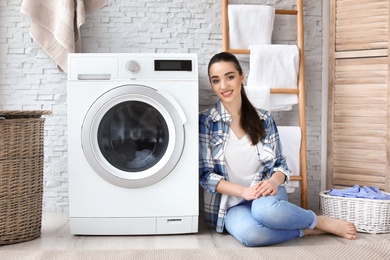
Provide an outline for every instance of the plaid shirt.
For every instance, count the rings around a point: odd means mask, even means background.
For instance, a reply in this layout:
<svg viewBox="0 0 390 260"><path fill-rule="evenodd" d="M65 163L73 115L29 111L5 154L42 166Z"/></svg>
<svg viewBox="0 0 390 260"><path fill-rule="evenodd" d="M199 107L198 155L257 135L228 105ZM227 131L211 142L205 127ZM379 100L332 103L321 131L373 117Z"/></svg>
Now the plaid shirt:
<svg viewBox="0 0 390 260"><path fill-rule="evenodd" d="M231 120L231 116L219 100L215 105L205 110L199 114L199 178L200 184L204 189L204 202L205 222L216 228L217 232L223 232L224 228L224 222L226 217L228 196L217 193L216 189L218 182L222 179L229 181L225 159L224 151L229 135L229 129ZM264 179L268 179L274 172L278 171L283 172L286 176L286 180L285 184L288 182L291 172L288 168L285 157L281 153L281 145L277 128L273 118L269 112L260 109L258 112L260 118L264 125L266 133L265 138L261 140L264 146L264 154L260 158L258 153L259 163L262 164L259 172L253 178L251 186Z"/></svg>

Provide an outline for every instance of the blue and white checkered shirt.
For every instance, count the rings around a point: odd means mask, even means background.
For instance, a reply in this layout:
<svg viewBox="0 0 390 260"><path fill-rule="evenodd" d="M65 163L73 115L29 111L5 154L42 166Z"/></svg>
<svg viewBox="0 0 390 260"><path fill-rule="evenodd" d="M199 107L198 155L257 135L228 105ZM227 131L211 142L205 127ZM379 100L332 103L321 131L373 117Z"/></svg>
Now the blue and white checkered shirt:
<svg viewBox="0 0 390 260"><path fill-rule="evenodd" d="M231 116L219 100L215 105L203 111L199 115L199 178L200 184L204 189L204 205L205 219L206 223L216 228L217 232L223 232L227 209L227 197L223 198L222 194L216 192L217 183L222 179L229 181L224 153L225 146L229 138L229 133ZM262 155L260 161L260 155L257 155L261 164L260 170L253 178L251 186L257 183L263 179L268 179L274 172L278 171L283 172L286 176L286 185L292 172L288 168L285 157L281 153L282 149L277 128L273 118L269 112L259 109L258 112L260 118L264 125L266 134L264 139L260 140L263 144L266 156Z"/></svg>

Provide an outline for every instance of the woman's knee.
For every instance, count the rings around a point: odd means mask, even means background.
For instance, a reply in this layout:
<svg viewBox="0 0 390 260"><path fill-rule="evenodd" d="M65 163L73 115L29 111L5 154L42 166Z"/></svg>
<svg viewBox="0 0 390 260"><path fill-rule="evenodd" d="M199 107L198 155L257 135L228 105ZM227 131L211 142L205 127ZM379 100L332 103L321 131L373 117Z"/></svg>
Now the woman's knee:
<svg viewBox="0 0 390 260"><path fill-rule="evenodd" d="M274 196L269 196L265 197L262 197L256 200L252 203L251 213L254 218L255 219L259 222L265 224L266 224L270 221L275 222L273 221L278 221L278 217L280 216L280 217L285 218L285 216L281 216L281 212L280 208L281 206L280 204L284 202L282 201L281 201L277 198Z"/></svg>
<svg viewBox="0 0 390 260"><path fill-rule="evenodd" d="M265 197L261 197L253 201L252 204L251 211L257 211L262 212L269 211L272 213L273 211L278 209L280 201L277 197L273 196L267 196Z"/></svg>
<svg viewBox="0 0 390 260"><path fill-rule="evenodd" d="M287 196L287 194L285 188L282 186L281 185L277 194L273 196L269 196L261 197L253 201L252 205L252 209L258 207L262 209L266 208L267 209L269 208L270 210L277 209L278 206L279 208L279 204L282 202L288 201Z"/></svg>

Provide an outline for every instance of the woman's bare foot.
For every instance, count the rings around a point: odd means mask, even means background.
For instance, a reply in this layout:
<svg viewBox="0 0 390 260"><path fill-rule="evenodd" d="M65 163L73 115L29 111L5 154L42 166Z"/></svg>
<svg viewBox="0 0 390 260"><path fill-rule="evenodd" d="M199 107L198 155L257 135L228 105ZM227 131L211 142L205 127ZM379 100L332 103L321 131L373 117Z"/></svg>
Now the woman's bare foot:
<svg viewBox="0 0 390 260"><path fill-rule="evenodd" d="M333 218L326 216L318 216L318 222L316 227L314 228L322 231L334 234L344 238L352 240L356 239L356 235L357 233L356 228L354 224L350 222Z"/></svg>

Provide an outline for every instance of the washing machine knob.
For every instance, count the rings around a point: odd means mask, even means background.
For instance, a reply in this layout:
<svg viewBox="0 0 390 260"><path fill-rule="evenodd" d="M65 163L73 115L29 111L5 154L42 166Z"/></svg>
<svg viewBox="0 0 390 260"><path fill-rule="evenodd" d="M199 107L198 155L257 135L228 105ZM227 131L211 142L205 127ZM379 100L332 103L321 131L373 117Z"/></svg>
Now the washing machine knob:
<svg viewBox="0 0 390 260"><path fill-rule="evenodd" d="M130 72L134 74L138 73L139 72L141 67L140 68L140 64L136 61L133 60L129 61L128 61L126 65L126 69Z"/></svg>

